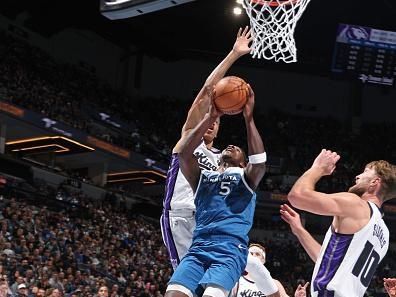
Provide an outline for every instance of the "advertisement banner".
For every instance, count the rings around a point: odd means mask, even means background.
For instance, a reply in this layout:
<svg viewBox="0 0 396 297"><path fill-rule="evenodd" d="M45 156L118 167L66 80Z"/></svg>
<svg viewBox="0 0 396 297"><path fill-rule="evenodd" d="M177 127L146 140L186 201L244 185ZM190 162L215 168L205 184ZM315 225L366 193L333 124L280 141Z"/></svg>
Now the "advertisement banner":
<svg viewBox="0 0 396 297"><path fill-rule="evenodd" d="M134 124L127 123L115 115L107 111L97 111L96 106L90 105L86 105L82 107L84 111L85 112L90 115L91 118L97 122L108 127L117 129L125 132L129 134L132 133L135 128Z"/></svg>

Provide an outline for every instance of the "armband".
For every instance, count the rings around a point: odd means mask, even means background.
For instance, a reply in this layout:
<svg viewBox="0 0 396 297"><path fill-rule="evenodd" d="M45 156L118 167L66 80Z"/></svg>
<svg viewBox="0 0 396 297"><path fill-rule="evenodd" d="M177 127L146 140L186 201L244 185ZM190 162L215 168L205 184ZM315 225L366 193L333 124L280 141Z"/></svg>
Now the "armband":
<svg viewBox="0 0 396 297"><path fill-rule="evenodd" d="M267 156L265 151L264 153L263 153L252 155L248 157L249 163L253 164L257 164L264 163L267 161Z"/></svg>

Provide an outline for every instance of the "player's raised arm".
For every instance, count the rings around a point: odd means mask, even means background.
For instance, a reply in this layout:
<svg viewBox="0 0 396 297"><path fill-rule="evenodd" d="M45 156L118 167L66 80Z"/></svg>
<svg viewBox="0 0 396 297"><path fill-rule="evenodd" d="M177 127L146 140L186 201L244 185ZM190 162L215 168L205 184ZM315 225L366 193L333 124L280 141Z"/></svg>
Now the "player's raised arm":
<svg viewBox="0 0 396 297"><path fill-rule="evenodd" d="M203 136L207 130L221 115L215 108L214 104L210 104L209 110L199 124L193 129L185 132L180 140L177 145L179 149L179 156L180 168L182 172L186 178L195 193L199 180L200 174L200 169L196 158L193 153L195 149L201 142ZM212 93L209 86L205 93L212 99Z"/></svg>
<svg viewBox="0 0 396 297"><path fill-rule="evenodd" d="M204 85L198 94L192 105L190 109L185 123L182 130L182 133L188 130L193 128L201 121L205 114L208 110L210 102L205 95L205 89L209 86L213 86L220 80L224 77L226 73L233 64L237 60L242 56L250 52L251 49L249 44L252 42L251 30L246 26L243 30L240 28L237 35L236 40L231 51L229 53L224 59L212 72L208 77Z"/></svg>
<svg viewBox="0 0 396 297"><path fill-rule="evenodd" d="M253 112L255 100L255 96L252 88L248 84L249 90L249 97L243 111L243 115L245 119L245 123L247 132L248 148L249 161L245 169L248 185L254 190L256 189L259 183L264 175L265 171L266 154L264 149L264 145L261 137L256 127L253 116Z"/></svg>
<svg viewBox="0 0 396 297"><path fill-rule="evenodd" d="M365 215L369 210L367 203L354 194L345 192L330 194L315 191L315 186L321 177L332 174L340 157L337 153L332 151L323 149L317 157L310 168L296 181L288 195L288 199L291 205L299 209L311 212L319 215L336 216L342 217L346 216L354 218L355 217Z"/></svg>
<svg viewBox="0 0 396 297"><path fill-rule="evenodd" d="M309 256L315 263L318 258L320 253L321 246L303 226L300 217L298 213L294 211L291 207L286 204L282 204L280 208L280 212L282 220L289 224L292 232L297 238L302 246Z"/></svg>

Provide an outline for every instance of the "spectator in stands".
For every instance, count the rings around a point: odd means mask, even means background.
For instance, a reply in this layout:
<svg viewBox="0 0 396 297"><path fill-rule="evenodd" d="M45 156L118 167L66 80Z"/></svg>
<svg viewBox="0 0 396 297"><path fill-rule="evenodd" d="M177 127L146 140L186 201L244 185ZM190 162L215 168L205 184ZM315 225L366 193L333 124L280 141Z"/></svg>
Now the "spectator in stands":
<svg viewBox="0 0 396 297"><path fill-rule="evenodd" d="M9 289L8 283L6 279L2 278L1 280L0 278L0 297L7 297L11 296L11 293Z"/></svg>
<svg viewBox="0 0 396 297"><path fill-rule="evenodd" d="M20 284L19 284L17 288L17 293L14 295L17 297L27 297L28 295L28 289L24 283Z"/></svg>
<svg viewBox="0 0 396 297"><path fill-rule="evenodd" d="M98 297L109 297L109 291L107 286L100 286L98 291L97 294Z"/></svg>

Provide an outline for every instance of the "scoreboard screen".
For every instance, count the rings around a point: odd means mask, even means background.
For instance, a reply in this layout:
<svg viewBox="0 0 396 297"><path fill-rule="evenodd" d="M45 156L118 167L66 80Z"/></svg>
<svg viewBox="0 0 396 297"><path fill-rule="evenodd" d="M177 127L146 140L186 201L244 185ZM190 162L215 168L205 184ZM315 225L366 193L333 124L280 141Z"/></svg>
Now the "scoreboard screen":
<svg viewBox="0 0 396 297"><path fill-rule="evenodd" d="M332 64L332 72L348 78L360 79L364 83L371 83L392 86L396 75L396 32L386 31L360 26L344 24L339 24Z"/></svg>

